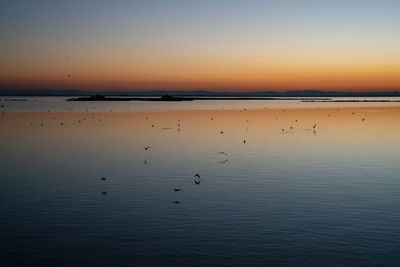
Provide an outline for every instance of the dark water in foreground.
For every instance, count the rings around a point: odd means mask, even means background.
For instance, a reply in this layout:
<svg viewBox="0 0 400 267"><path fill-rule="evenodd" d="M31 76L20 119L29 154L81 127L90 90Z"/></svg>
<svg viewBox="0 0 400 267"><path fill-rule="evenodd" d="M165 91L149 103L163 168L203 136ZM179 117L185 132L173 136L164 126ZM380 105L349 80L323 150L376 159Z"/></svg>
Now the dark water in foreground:
<svg viewBox="0 0 400 267"><path fill-rule="evenodd" d="M5 111L0 118L1 175L0 198L0 266L29 265L125 265L129 266L164 265L304 265L397 265L400 261L400 107L315 107L291 109L163 110L124 112L101 111L77 112L33 112ZM200 184L193 183L195 173L201 174ZM174 193L174 187L183 190Z"/></svg>

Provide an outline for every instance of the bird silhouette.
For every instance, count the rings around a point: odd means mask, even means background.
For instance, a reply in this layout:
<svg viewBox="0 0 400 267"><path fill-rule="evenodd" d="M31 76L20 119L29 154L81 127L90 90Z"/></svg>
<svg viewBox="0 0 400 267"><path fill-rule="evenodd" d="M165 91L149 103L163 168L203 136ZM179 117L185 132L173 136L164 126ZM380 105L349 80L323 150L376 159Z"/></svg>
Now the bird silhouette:
<svg viewBox="0 0 400 267"><path fill-rule="evenodd" d="M146 150L150 149L151 146L145 146L144 149Z"/></svg>
<svg viewBox="0 0 400 267"><path fill-rule="evenodd" d="M174 192L178 192L183 190L182 189L176 188L174 188Z"/></svg>
<svg viewBox="0 0 400 267"><path fill-rule="evenodd" d="M107 179L105 177L101 177L101 180L104 181Z"/></svg>

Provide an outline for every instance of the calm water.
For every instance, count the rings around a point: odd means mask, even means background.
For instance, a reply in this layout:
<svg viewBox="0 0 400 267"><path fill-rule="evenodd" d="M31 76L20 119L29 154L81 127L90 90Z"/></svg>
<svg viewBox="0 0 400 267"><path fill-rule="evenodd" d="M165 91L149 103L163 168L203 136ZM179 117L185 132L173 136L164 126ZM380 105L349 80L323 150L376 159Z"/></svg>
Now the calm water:
<svg viewBox="0 0 400 267"><path fill-rule="evenodd" d="M399 265L400 255L400 103L303 103L296 101L215 101L188 103L141 103L132 102L72 103L59 98L30 98L25 101L1 101L0 134L0 165L1 169L0 204L0 266L29 265L168 265L286 265ZM193 176L200 173L200 184L195 184ZM174 187L183 190L174 193Z"/></svg>

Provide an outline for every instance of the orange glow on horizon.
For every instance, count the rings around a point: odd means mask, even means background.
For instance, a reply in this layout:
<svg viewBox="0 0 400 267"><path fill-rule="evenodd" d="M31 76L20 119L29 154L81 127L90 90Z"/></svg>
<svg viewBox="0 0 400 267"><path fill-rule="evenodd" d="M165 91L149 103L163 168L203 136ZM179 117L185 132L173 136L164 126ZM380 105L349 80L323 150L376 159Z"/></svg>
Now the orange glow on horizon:
<svg viewBox="0 0 400 267"><path fill-rule="evenodd" d="M311 89L317 90L360 91L400 91L400 64L393 60L368 60L364 59L341 61L336 61L318 58L303 59L259 58L227 58L185 59L167 60L159 63L143 60L138 63L133 60L128 62L105 57L94 62L86 59L65 62L66 60L52 60L39 64L34 61L27 61L23 64L12 64L0 75L0 86L23 89L70 89L93 90L115 90L126 91L163 89L228 91L303 90Z"/></svg>

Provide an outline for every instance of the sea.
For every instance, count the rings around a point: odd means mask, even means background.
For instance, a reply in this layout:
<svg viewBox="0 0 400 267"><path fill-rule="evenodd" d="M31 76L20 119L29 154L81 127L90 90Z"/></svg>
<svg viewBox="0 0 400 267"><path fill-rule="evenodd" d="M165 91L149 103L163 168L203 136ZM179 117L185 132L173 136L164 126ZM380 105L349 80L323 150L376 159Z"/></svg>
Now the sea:
<svg viewBox="0 0 400 267"><path fill-rule="evenodd" d="M396 98L331 98L335 100L367 100L363 102L305 102L301 99L267 100L201 100L177 102L117 101L66 101L66 97L0 97L0 266L287 266L398 266L400 262L400 102L370 102L384 100L400 100Z"/></svg>

